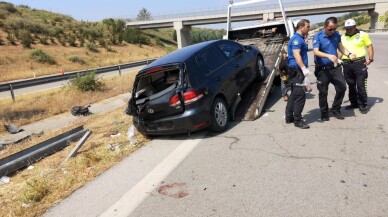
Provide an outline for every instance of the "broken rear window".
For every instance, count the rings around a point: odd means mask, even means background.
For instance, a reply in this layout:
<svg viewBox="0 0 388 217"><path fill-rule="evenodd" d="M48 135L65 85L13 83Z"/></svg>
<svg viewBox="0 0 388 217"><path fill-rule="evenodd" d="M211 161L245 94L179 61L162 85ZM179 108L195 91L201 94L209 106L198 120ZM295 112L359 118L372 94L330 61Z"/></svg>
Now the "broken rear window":
<svg viewBox="0 0 388 217"><path fill-rule="evenodd" d="M135 97L139 100L139 99L146 98L161 92L167 89L169 89L173 88L177 86L179 82L179 75L180 70L177 68L168 70L160 71L156 71L145 75L140 77L136 87L136 93Z"/></svg>

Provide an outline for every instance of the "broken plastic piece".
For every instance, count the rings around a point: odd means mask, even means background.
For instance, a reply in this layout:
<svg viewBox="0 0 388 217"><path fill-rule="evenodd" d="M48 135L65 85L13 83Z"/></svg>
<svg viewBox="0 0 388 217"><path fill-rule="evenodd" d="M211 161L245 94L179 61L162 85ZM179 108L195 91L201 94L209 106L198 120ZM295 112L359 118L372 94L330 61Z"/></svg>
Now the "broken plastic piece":
<svg viewBox="0 0 388 217"><path fill-rule="evenodd" d="M0 185L9 183L10 182L10 178L8 176L4 176L0 178Z"/></svg>
<svg viewBox="0 0 388 217"><path fill-rule="evenodd" d="M132 141L133 141L136 134L136 130L134 126L132 125L131 125L128 130L127 134L127 138L130 143L132 143Z"/></svg>
<svg viewBox="0 0 388 217"><path fill-rule="evenodd" d="M5 124L4 126L7 131L12 134L15 134L19 132L23 131L23 129L18 127L18 126L11 124Z"/></svg>

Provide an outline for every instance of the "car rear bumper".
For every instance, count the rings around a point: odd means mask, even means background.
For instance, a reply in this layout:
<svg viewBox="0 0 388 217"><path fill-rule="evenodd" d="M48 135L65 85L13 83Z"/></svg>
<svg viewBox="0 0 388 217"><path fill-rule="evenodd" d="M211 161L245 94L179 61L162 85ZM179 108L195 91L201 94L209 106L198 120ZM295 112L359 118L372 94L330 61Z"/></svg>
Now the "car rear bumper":
<svg viewBox="0 0 388 217"><path fill-rule="evenodd" d="M142 120L135 116L133 118L133 123L137 130L144 134L149 135L169 135L185 133L192 132L209 127L211 119L210 116L210 111L202 108L198 108L187 109L184 113L177 115L159 119L153 120Z"/></svg>

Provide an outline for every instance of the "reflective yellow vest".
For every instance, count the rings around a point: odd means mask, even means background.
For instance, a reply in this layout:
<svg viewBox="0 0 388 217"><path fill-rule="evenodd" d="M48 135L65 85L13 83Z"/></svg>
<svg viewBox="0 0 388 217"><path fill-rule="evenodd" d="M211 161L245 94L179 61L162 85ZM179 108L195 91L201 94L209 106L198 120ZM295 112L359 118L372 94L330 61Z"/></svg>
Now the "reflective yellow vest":
<svg viewBox="0 0 388 217"><path fill-rule="evenodd" d="M341 36L341 42L344 47L351 53L356 55L356 58L365 57L366 55L366 47L372 44L372 43L369 36L366 32L357 30L358 32L352 36L349 36L345 34ZM349 57L344 55L343 54L342 59L349 59Z"/></svg>

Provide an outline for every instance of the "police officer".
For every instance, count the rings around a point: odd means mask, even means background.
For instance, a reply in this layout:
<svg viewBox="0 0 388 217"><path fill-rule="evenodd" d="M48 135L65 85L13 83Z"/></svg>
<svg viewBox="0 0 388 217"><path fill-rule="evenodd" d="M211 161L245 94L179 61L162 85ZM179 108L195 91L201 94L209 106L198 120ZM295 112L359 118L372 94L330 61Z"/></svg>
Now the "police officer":
<svg viewBox="0 0 388 217"><path fill-rule="evenodd" d="M356 22L352 19L346 20L344 28L346 29L346 34L341 36L341 41L344 47L351 52L355 54L356 58L352 60L347 56L343 56L342 59L344 63L344 76L349 88L349 100L351 104L344 108L348 110L350 109L359 108L361 113L366 114L367 112L367 80L368 76L367 65L373 62L374 52L373 46L368 34L363 31L359 31L356 27ZM368 59L366 59L366 49L367 47L368 55Z"/></svg>
<svg viewBox="0 0 388 217"><path fill-rule="evenodd" d="M330 17L325 20L324 29L314 35L313 46L313 52L315 56L315 63L316 65L314 74L317 78L317 88L319 91L319 105L321 112L321 121L329 121L329 111L327 99L328 93L328 89L330 82L334 85L336 92L330 112L338 119L345 119L340 110L346 89L346 84L342 70L342 65L338 61L338 56L337 49L343 54L353 60L355 56L342 46L340 34L336 31L337 25L337 19L334 17Z"/></svg>
<svg viewBox="0 0 388 217"><path fill-rule="evenodd" d="M310 127L302 119L302 112L305 104L306 98L305 92L303 86L303 80L310 72L307 68L308 64L307 47L306 42L305 44L304 36L307 35L310 28L310 21L305 19L301 19L297 24L296 28L297 30L290 40L288 44L288 55L289 75L289 79L291 83L291 93L286 105L285 116L287 124L292 123L297 127L303 129L307 129Z"/></svg>

